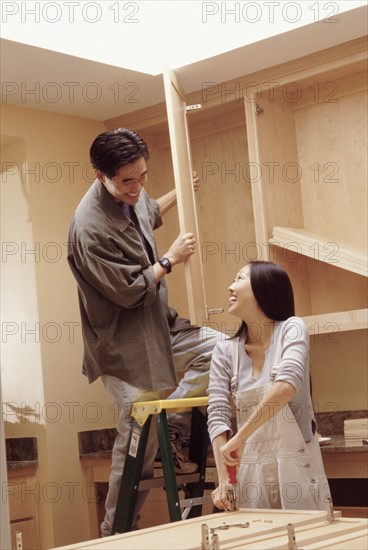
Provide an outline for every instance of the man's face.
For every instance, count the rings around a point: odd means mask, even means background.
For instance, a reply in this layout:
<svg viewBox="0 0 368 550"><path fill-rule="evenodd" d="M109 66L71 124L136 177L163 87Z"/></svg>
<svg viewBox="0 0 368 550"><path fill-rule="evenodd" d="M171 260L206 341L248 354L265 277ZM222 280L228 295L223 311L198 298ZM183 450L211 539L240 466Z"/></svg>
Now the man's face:
<svg viewBox="0 0 368 550"><path fill-rule="evenodd" d="M96 170L97 177L105 187L116 202L122 202L130 205L134 205L138 202L141 190L146 182L148 172L145 160L143 157L139 157L137 160L129 164L122 166L114 177L110 179L100 171Z"/></svg>

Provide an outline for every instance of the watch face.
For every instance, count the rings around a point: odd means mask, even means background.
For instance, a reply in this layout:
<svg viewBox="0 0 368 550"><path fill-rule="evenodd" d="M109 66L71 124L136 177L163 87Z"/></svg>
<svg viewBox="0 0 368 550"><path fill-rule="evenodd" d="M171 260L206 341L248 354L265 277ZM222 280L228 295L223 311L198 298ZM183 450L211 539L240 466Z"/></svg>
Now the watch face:
<svg viewBox="0 0 368 550"><path fill-rule="evenodd" d="M166 258L164 257L159 260L160 265L162 265L167 271L169 273L171 272L172 268L170 261Z"/></svg>

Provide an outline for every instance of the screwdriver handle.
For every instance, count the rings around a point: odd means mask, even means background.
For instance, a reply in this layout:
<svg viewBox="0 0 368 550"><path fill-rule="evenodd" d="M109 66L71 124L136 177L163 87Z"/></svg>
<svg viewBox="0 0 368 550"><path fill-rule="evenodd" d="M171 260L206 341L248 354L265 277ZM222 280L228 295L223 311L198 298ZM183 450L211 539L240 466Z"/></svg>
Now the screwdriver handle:
<svg viewBox="0 0 368 550"><path fill-rule="evenodd" d="M236 474L237 472L237 467L235 466L227 466L228 471L229 475L229 480L231 484L236 484L237 482ZM236 456L235 452L233 450L230 454L231 457L235 458Z"/></svg>

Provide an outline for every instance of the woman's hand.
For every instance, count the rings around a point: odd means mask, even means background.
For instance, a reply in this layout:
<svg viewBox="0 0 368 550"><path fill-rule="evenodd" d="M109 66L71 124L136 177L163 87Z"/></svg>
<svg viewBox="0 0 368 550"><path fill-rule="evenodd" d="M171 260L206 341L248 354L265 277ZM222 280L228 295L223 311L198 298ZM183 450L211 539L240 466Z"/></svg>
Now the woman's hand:
<svg viewBox="0 0 368 550"><path fill-rule="evenodd" d="M228 511L232 511L231 504L231 500L228 498L232 491L232 485L227 481L221 481L218 486L211 494L214 505L218 508L222 510Z"/></svg>
<svg viewBox="0 0 368 550"><path fill-rule="evenodd" d="M242 454L245 441L240 438L238 433L228 441L228 442L221 446L219 450L222 462L227 466L240 466L240 459Z"/></svg>
<svg viewBox="0 0 368 550"><path fill-rule="evenodd" d="M240 458L243 451L244 442L237 434L222 445L217 448L216 464L221 461L221 467L217 466L217 470L221 472L221 478L219 475L219 485L212 493L212 497L214 504L217 508L229 511L233 511L232 504L233 497L232 493L234 489L233 485L230 481L230 479L228 467L238 467L240 463ZM225 471L227 475L225 478Z"/></svg>

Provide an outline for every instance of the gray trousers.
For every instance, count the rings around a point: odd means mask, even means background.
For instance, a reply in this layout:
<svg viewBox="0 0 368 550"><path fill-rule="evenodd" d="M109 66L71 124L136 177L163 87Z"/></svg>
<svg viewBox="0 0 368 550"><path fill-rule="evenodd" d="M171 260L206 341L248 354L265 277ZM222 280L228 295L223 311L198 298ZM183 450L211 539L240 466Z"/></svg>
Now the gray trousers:
<svg viewBox="0 0 368 550"><path fill-rule="evenodd" d="M146 391L133 386L118 378L110 375L102 375L101 379L110 397L118 409L117 435L112 452L112 464L109 482L109 488L105 504L106 514L101 526L102 536L110 536L111 532L122 474L130 436L132 421L130 414L131 406L133 402L163 399L163 392L157 391ZM223 334L207 327L183 331L171 335L175 367L178 372L186 372L175 391L167 398L184 398L205 396L208 384L211 356L216 343L225 337ZM158 447L155 423L152 422L142 469L142 479L153 478L154 461ZM187 435L190 430L191 414L171 414L168 419L170 430L174 430L181 438ZM133 523L134 528L138 518L139 511L143 505L149 491L140 491L138 494Z"/></svg>

